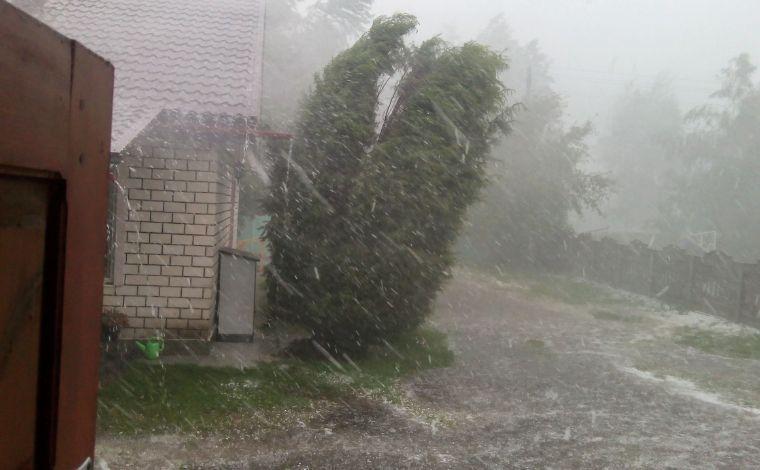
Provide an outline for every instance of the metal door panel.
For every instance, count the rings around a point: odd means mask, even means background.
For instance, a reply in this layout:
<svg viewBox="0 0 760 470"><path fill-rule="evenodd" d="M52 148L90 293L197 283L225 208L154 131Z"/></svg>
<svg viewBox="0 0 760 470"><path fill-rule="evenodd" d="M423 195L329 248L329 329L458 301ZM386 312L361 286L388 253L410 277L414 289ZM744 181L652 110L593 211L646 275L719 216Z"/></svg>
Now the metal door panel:
<svg viewBox="0 0 760 470"><path fill-rule="evenodd" d="M217 330L221 339L247 338L252 340L254 329L255 292L257 259L249 254L231 250L224 250L220 251L219 268L219 284L217 318L218 323Z"/></svg>

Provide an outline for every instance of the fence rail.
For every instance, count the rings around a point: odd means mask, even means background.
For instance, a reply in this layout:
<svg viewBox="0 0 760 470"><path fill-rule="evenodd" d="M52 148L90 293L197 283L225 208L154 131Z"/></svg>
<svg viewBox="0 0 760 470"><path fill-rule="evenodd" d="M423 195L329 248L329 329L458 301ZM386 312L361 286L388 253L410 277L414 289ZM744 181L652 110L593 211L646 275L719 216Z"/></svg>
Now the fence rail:
<svg viewBox="0 0 760 470"><path fill-rule="evenodd" d="M760 327L760 263L740 263L718 250L698 257L674 246L660 250L651 249L640 241L625 245L608 238L597 240L587 236L580 236L567 242L563 264L564 270L574 275L640 294L655 297L674 305L698 309L733 320Z"/></svg>

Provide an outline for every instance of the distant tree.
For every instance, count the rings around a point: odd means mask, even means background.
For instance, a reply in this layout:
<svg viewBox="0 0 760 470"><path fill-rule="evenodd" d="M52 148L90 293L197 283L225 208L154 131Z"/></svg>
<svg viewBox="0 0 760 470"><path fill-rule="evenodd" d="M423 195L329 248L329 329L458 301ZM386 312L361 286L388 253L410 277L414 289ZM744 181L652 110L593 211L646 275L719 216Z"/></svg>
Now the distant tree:
<svg viewBox="0 0 760 470"><path fill-rule="evenodd" d="M682 163L677 156L682 137L682 115L670 84L666 79L662 78L655 81L651 86L642 88L631 85L622 94L614 105L609 122L603 129L596 155L601 164L608 168L615 183L615 192L604 206L604 224L613 231L631 234L653 233L659 213L659 208L665 199L669 182L681 168Z"/></svg>
<svg viewBox="0 0 760 470"><path fill-rule="evenodd" d="M673 237L682 237L691 232L714 231L718 232L718 248L745 260L760 260L760 154L760 85L752 80L756 69L747 53L731 60L721 74L722 86L712 96L713 102L695 109L687 114L685 139L680 152L684 169L673 181L670 197L664 205L660 222L661 229Z"/></svg>
<svg viewBox="0 0 760 470"><path fill-rule="evenodd" d="M291 131L296 118L299 107L318 72L337 54L348 47L351 41L362 33L368 25L371 17L372 0L321 0L314 2L306 0L280 0L267 3L265 47L264 51L262 121L258 124L259 128L280 131ZM268 191L268 173L271 164L270 153L279 154L282 150L282 143L266 138L265 145L258 146L256 168L246 168L240 182L240 215L244 218L251 218L263 214L263 202Z"/></svg>
<svg viewBox="0 0 760 470"><path fill-rule="evenodd" d="M552 89L548 63L535 40L523 46L513 39L504 18L499 16L492 21L480 37L484 43L497 50L507 51L511 60L509 71L501 76L502 81L516 90L523 104L512 125L514 131L494 145L487 171L490 182L479 202L470 209L467 226L459 242L458 250L463 261L488 266L503 264L512 267L542 267L554 263L563 247L563 240L572 233L568 215L589 208L597 209L606 194L610 183L604 176L584 171L583 166L588 158L586 139L591 131L591 124L567 127L563 124L564 106L561 98Z"/></svg>
<svg viewBox="0 0 760 470"><path fill-rule="evenodd" d="M501 79L508 88L515 91L517 98L524 101L534 95L539 96L555 93L552 88L553 80L550 73L550 65L547 57L541 50L539 43L535 39L523 44L514 38L507 20L503 14L499 14L490 20L486 27L478 36L477 41L509 57L509 69L501 74Z"/></svg>
<svg viewBox="0 0 760 470"><path fill-rule="evenodd" d="M267 126L283 130L289 129L297 115L299 107L313 81L314 75L319 71L336 55L350 45L351 41L360 35L370 23L372 0L321 0L314 2L303 0L282 0L267 3L266 36L264 58L264 84L263 117Z"/></svg>
<svg viewBox="0 0 760 470"><path fill-rule="evenodd" d="M416 20L407 14L377 19L368 33L326 67L303 107L292 152L276 164L268 206L272 218L266 235L272 250L272 267L267 279L270 308L277 317L306 326L322 345L332 350L360 350L422 323L452 261L451 250L465 211L484 183L484 166L492 137L499 130L507 130L508 110L505 104L505 90L497 78L505 65L499 56L474 43L455 48L435 38L410 51L404 46L403 37L416 26ZM389 78L401 76L387 105L378 98Z"/></svg>

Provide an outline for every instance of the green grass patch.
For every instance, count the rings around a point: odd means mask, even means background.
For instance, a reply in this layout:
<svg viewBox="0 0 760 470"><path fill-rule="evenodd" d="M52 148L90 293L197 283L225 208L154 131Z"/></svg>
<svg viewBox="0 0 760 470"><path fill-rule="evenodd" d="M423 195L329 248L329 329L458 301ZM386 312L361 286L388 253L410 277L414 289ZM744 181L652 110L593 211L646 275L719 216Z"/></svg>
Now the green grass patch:
<svg viewBox="0 0 760 470"><path fill-rule="evenodd" d="M526 347L533 350L542 350L546 349L546 346L544 341L537 339L528 339L525 343Z"/></svg>
<svg viewBox="0 0 760 470"><path fill-rule="evenodd" d="M686 346L693 347L707 353L725 357L747 359L760 359L760 335L733 335L694 328L684 327L677 332L675 336L676 343Z"/></svg>
<svg viewBox="0 0 760 470"><path fill-rule="evenodd" d="M364 357L351 360L336 357L340 367L326 361L309 361L290 359L275 363L261 364L251 369L213 368L182 364L168 365L133 362L120 374L107 382L100 390L98 410L98 423L100 432L126 434L184 432L210 433L227 429L234 423L244 420L261 425L261 412L275 416L279 413L310 409L318 400L343 401L362 394L380 395L392 400L398 399L395 384L399 378L422 370L452 365L454 357L448 346L445 335L435 330L424 328L400 337L383 347L374 348Z"/></svg>
<svg viewBox="0 0 760 470"><path fill-rule="evenodd" d="M743 406L760 407L760 380L752 374L743 374L730 367L722 368L714 368L698 367L693 364L675 363L664 363L661 359L651 359L647 360L638 360L634 366L638 370L650 373L655 377L661 380L665 380L671 378L689 381L699 389L708 392L717 394L726 399L727 402Z"/></svg>
<svg viewBox="0 0 760 470"><path fill-rule="evenodd" d="M504 282L516 284L524 289L529 297L536 299L550 299L572 305L582 305L593 304L638 306L638 301L617 294L612 290L581 279L566 276L529 271L510 271L499 269L495 270L480 271Z"/></svg>
<svg viewBox="0 0 760 470"><path fill-rule="evenodd" d="M493 277L503 282L514 284L525 290L529 297L535 299L549 299L572 305L586 305L590 304L611 305L622 305L634 307L644 306L644 302L617 292L612 289L581 279L557 274L533 271L505 270L499 268L489 269L472 267L474 271Z"/></svg>
<svg viewBox="0 0 760 470"><path fill-rule="evenodd" d="M597 309L590 312L595 319L607 321L614 321L628 323L640 323L642 320L642 318L637 316L631 315L625 315L617 312L613 312L608 310L603 310Z"/></svg>
<svg viewBox="0 0 760 470"><path fill-rule="evenodd" d="M533 280L529 283L528 290L528 295L533 298L545 298L555 300L572 305L601 304L624 304L631 303L627 300L615 295L609 290L582 280L575 279L559 276L546 276Z"/></svg>
<svg viewBox="0 0 760 470"><path fill-rule="evenodd" d="M538 360L556 360L556 354L549 345L546 344L543 340L531 338L525 341L521 346L522 353L526 353L531 357Z"/></svg>

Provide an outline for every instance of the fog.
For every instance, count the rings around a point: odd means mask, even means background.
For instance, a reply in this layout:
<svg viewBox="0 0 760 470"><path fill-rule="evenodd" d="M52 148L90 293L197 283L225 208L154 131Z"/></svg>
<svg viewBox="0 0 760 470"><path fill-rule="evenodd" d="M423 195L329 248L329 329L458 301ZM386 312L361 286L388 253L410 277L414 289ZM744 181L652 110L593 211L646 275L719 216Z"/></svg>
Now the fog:
<svg viewBox="0 0 760 470"><path fill-rule="evenodd" d="M396 0L374 1L375 14L388 14L406 9L420 18L418 38L438 34L455 44L475 39L497 49L504 43L491 43L483 36L494 16L503 18L495 30L508 26L509 46L503 52L512 67L505 75L505 84L515 89L518 101L536 78L535 62L524 59L521 49L532 44L541 57L542 73L550 93L556 93L564 105L560 121L567 126L590 124L591 131L582 139L589 152L575 166L610 177L608 190L597 208L569 214L568 220L575 230L638 239L661 246L691 237L690 233L715 232L720 241L716 246L748 260L758 256L751 229L716 221L725 216L726 204L738 208L748 218L746 192L728 195L719 179L744 165L736 163L715 164L725 150L712 151L713 157L700 161L693 148L683 142L704 138L688 132L690 117L699 116L704 125L709 118L705 112L691 113L696 109L728 109L731 105L713 96L727 83L721 74L733 58L748 52L750 65L760 44L760 5L750 0L719 1L705 0L638 1L608 0L529 1L521 0L450 2L444 7L436 1L403 2ZM714 177L702 179L688 173L692 165L714 165ZM688 205L714 207L696 218L681 217L675 214L694 213L696 209L684 209ZM696 203L697 194L684 195L686 185L698 187L703 199ZM730 243L731 232L742 232L745 242ZM741 184L733 177L727 177L737 189ZM517 115L517 123L528 115ZM536 208L534 197L529 205Z"/></svg>
<svg viewBox="0 0 760 470"><path fill-rule="evenodd" d="M441 34L450 39L465 40L475 38L493 16L504 13L516 39L524 43L536 38L551 62L550 73L556 84L555 89L566 98L571 116L579 120L595 120L606 115L615 96L629 83L647 83L662 74L672 81L678 97L686 109L705 99L717 86L716 74L730 59L742 52L751 52L760 48L760 4L752 0L665 0L473 0L466 2L442 2L431 0L376 0L374 12L382 15L404 10L420 18L419 37Z"/></svg>

